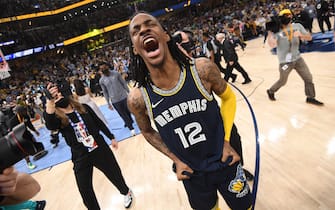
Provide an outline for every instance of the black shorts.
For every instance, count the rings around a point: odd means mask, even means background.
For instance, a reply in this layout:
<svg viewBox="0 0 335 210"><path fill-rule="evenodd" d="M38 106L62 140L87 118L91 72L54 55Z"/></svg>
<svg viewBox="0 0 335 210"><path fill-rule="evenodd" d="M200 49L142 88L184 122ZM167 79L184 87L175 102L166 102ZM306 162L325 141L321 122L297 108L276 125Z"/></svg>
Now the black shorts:
<svg viewBox="0 0 335 210"><path fill-rule="evenodd" d="M233 210L244 210L251 209L252 201L252 195L244 173L242 167L240 163L236 163L233 165L225 168L221 170L215 172L205 173L196 173L189 179L183 181L184 186L187 193L190 204L193 209L200 210L209 210L213 208L218 200L217 192L218 190L229 207Z"/></svg>

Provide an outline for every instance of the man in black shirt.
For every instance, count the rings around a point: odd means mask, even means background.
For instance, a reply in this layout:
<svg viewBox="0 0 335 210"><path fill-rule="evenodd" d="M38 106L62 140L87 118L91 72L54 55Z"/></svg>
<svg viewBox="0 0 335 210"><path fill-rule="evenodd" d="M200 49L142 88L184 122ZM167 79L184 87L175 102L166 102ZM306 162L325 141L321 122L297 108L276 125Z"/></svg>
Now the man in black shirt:
<svg viewBox="0 0 335 210"><path fill-rule="evenodd" d="M325 0L318 0L316 4L317 17L319 26L322 33L325 33L323 25L324 21L325 22L327 26L329 31L331 31L331 25L329 17L330 15L329 9L329 5L327 1Z"/></svg>
<svg viewBox="0 0 335 210"><path fill-rule="evenodd" d="M251 80L248 74L239 63L238 60L238 56L235 50L234 44L233 44L231 40L227 39L224 33L219 33L216 35L216 39L217 39L219 43L221 43L219 51L221 55L222 54L227 64L225 77L224 78L227 82L232 77L234 82L234 78L232 72L234 68L241 73L244 78L244 82L241 84L247 84L251 82Z"/></svg>
<svg viewBox="0 0 335 210"><path fill-rule="evenodd" d="M306 10L303 10L303 8L301 6L294 4L294 6L292 6L293 13L293 17L292 21L295 23L299 23L304 26L304 28L310 32L312 32L312 25L310 24L311 20L309 19L311 19L309 15Z"/></svg>
<svg viewBox="0 0 335 210"><path fill-rule="evenodd" d="M209 35L208 32L204 32L203 35L203 41L205 42L204 47L205 56L207 57L218 66L219 70L223 73L226 74L226 69L222 67L221 63L222 55L220 54L219 47L220 43L214 38ZM237 76L236 74L232 74L233 82L235 82Z"/></svg>

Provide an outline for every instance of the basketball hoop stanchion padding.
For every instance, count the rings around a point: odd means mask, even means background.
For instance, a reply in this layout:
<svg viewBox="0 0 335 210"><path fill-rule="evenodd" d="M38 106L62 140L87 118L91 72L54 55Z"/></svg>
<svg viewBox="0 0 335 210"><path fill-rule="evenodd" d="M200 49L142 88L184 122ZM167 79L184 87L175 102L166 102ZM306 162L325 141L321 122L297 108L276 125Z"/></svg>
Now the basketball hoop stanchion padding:
<svg viewBox="0 0 335 210"><path fill-rule="evenodd" d="M252 107L250 103L247 98L241 90L231 83L228 83L232 86L241 94L245 101L248 106L253 121L255 134L256 150L256 156L254 174L254 180L252 190L253 203L252 204L252 210L256 209L255 208L256 201L257 195L258 186L259 176L260 158L260 151L259 138L259 134L256 117Z"/></svg>

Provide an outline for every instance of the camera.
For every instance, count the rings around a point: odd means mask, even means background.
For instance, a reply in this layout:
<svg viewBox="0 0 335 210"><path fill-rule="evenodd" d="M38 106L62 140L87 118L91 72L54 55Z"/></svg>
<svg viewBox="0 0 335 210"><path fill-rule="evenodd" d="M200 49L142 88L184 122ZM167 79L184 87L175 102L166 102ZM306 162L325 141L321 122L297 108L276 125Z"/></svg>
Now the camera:
<svg viewBox="0 0 335 210"><path fill-rule="evenodd" d="M52 84L53 87L57 87L58 90L64 97L72 95L71 88L69 82L64 78L60 78L62 79L58 79L55 81L57 82ZM49 100L53 99L52 95L51 94L45 86L43 89L43 91L45 95Z"/></svg>
<svg viewBox="0 0 335 210"><path fill-rule="evenodd" d="M274 33L275 33L279 32L281 25L280 18L277 16L272 16L270 21L268 22L266 22L266 31L270 31Z"/></svg>
<svg viewBox="0 0 335 210"><path fill-rule="evenodd" d="M172 36L173 41L177 43L181 43L182 41L182 37L180 33L176 34Z"/></svg>
<svg viewBox="0 0 335 210"><path fill-rule="evenodd" d="M6 168L7 168L13 165L21 160L25 157L31 155L35 155L38 151L38 150L33 143L30 135L27 134L26 129L26 128L23 122L13 128L13 130L6 135L0 138L0 173Z"/></svg>

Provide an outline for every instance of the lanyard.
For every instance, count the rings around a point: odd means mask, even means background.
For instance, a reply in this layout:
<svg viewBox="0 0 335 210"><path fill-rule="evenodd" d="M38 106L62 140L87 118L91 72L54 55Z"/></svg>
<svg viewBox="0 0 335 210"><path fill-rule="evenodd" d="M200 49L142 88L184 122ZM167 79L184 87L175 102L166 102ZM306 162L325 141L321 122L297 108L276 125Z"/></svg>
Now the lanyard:
<svg viewBox="0 0 335 210"><path fill-rule="evenodd" d="M289 50L291 51L292 42L293 36L293 27L291 23L290 28L290 32L289 34L286 28L283 29L283 31L288 38L290 49Z"/></svg>
<svg viewBox="0 0 335 210"><path fill-rule="evenodd" d="M79 113L75 110L74 111L74 112L76 115L79 121L80 122L74 123L72 122L70 118L69 119L70 124L74 130L76 135L77 139L80 140L83 138L87 138L85 137L89 136L89 133L82 118Z"/></svg>
<svg viewBox="0 0 335 210"><path fill-rule="evenodd" d="M24 120L23 116L22 118L18 113L17 115L18 119L21 124Z"/></svg>

